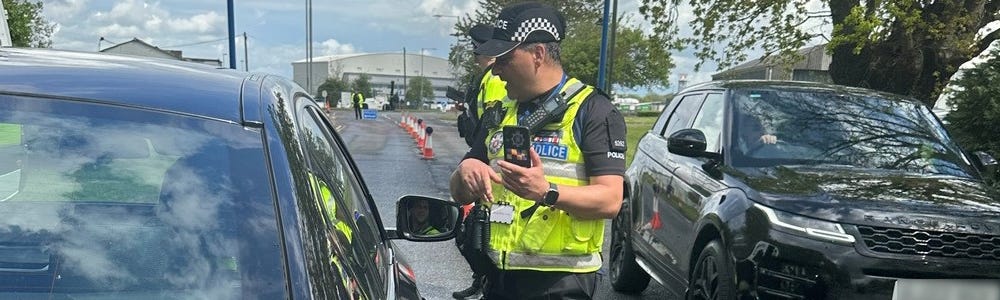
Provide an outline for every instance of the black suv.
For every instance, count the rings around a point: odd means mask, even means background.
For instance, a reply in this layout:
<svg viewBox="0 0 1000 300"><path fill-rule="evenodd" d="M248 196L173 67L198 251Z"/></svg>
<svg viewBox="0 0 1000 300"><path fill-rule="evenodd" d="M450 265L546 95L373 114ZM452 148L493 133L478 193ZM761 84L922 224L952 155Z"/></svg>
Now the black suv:
<svg viewBox="0 0 1000 300"><path fill-rule="evenodd" d="M983 181L981 173L994 168L996 163L987 153L967 154L955 145L932 112L919 102L869 90L814 83L763 81L726 81L696 85L677 95L639 144L636 156L626 174L626 200L612 227L611 278L615 291L641 292L653 277L678 298L699 299L999 299L1000 287L1000 201Z"/></svg>

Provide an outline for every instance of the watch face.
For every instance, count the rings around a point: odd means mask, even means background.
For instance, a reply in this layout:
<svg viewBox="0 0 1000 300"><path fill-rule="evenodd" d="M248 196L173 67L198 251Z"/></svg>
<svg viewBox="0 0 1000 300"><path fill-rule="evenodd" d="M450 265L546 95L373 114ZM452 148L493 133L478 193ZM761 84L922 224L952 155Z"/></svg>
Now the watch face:
<svg viewBox="0 0 1000 300"><path fill-rule="evenodd" d="M559 195L558 189L556 185L551 183L550 182L550 187L543 200L544 204L550 206L555 204L558 199Z"/></svg>

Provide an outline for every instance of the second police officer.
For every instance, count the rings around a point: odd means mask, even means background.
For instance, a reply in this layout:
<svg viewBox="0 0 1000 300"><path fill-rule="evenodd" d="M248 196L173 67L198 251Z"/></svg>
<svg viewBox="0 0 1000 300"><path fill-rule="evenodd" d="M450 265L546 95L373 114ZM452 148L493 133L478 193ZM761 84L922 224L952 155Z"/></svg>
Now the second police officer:
<svg viewBox="0 0 1000 300"><path fill-rule="evenodd" d="M604 93L564 73L560 59L560 42L566 35L564 17L552 7L536 3L522 3L505 7L498 17L490 40L476 48L477 54L496 57L492 72L507 82L508 101L502 103L498 120L482 119L480 137L452 175L450 185L452 198L465 203L478 199L485 200L490 210L488 251L497 271L490 274L485 293L487 299L588 299L594 296L598 271L602 265L601 253L605 220L614 217L622 204L625 163L625 126L623 118ZM525 168L503 161L503 126L521 125L532 129L531 167ZM537 109L552 112L541 124L530 124Z"/></svg>
<svg viewBox="0 0 1000 300"><path fill-rule="evenodd" d="M478 142L482 141L483 137L477 133L482 120L486 112L486 119L494 120L498 118L502 101L509 101L506 97L505 83L497 76L492 73L492 64L496 58L482 55L475 55L476 64L481 70L482 74L473 78L466 93L466 102L468 106L464 113L465 118L460 118L459 129L467 144L472 147ZM460 251L465 258L473 272L473 281L470 287L460 291L453 292L452 296L457 299L463 299L474 298L481 293L485 283L486 275L492 267L488 257L472 244L481 242L468 237L470 232L462 229L462 234L456 240ZM493 29L491 25L479 24L471 28L468 33L474 47L478 47L491 38ZM472 228L475 220L466 218L466 223L470 226L463 226L460 228ZM471 203L466 205L465 213L466 217L472 212Z"/></svg>

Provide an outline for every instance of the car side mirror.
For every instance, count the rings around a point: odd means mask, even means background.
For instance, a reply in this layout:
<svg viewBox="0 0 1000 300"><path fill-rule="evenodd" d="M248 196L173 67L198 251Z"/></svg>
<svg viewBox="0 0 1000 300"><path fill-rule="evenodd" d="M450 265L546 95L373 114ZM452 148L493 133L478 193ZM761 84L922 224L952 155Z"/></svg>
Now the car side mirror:
<svg viewBox="0 0 1000 300"><path fill-rule="evenodd" d="M984 168L985 173L987 173L991 177L997 175L998 167L998 163L996 159L989 154L983 151L976 151L972 153L975 155L978 160L980 165Z"/></svg>
<svg viewBox="0 0 1000 300"><path fill-rule="evenodd" d="M671 134L668 138L668 151L675 154L692 157L702 156L706 149L707 145L706 139L704 133L697 129L683 129Z"/></svg>
<svg viewBox="0 0 1000 300"><path fill-rule="evenodd" d="M459 223L460 216L458 203L425 196L407 195L400 198L397 202L396 219L396 237L412 241L444 241L456 236L455 230Z"/></svg>

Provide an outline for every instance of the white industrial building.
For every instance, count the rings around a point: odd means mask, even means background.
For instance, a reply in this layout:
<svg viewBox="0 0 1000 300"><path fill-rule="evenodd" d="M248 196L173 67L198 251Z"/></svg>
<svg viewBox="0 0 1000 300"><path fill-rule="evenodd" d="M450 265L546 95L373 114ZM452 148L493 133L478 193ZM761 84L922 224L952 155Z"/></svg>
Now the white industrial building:
<svg viewBox="0 0 1000 300"><path fill-rule="evenodd" d="M430 80L436 98L444 99L447 87L455 85L455 79L448 60L434 56L411 53L405 54L405 69L403 53L360 53L313 57L311 84L308 78L307 63L305 59L293 62L293 80L301 86L314 92L328 78L334 77L342 79L349 83L357 79L362 73L369 76L375 95L365 95L367 97L387 98L390 92L390 82L395 82L396 91L402 99L405 92L404 82L421 75Z"/></svg>

